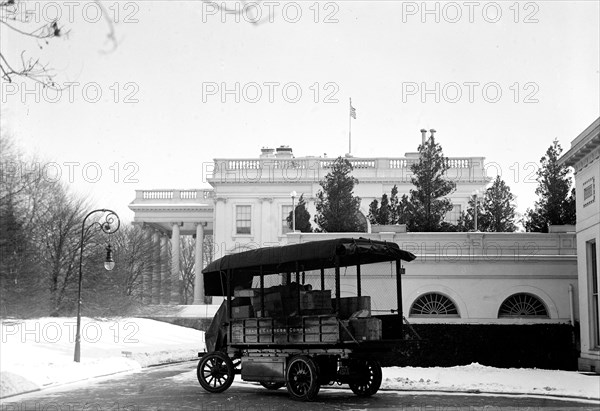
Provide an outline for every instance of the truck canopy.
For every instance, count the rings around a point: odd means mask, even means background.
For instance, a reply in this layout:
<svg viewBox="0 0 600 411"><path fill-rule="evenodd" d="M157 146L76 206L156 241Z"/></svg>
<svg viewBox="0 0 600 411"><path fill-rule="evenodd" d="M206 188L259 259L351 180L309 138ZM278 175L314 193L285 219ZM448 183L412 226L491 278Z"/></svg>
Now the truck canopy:
<svg viewBox="0 0 600 411"><path fill-rule="evenodd" d="M251 288L253 276L267 275L290 272L315 270L367 264L390 261L402 260L410 262L417 257L413 254L402 249L395 243L373 240L362 238L340 238L274 247L267 247L242 252L225 256L210 263L203 271L204 276L205 294L215 296L226 296L227 271L232 270L230 279L232 291L235 287Z"/></svg>

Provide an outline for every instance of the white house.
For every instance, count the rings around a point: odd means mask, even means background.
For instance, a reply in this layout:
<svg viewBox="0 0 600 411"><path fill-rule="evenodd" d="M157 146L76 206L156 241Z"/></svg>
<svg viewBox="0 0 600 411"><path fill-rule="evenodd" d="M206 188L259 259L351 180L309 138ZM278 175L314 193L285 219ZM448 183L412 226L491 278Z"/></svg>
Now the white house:
<svg viewBox="0 0 600 411"><path fill-rule="evenodd" d="M295 157L290 147L264 148L259 156L251 158L215 158L208 178L213 190L139 190L130 206L135 213L135 222L142 224L154 240L157 261L161 261L163 269L146 275L144 282L150 289L149 302L177 303L177 294L171 284L177 284L179 268L179 236L213 234L215 257L258 247L344 236L363 236L395 242L417 255L417 260L406 265L406 275L403 282L403 312L414 322L479 323L573 323L579 316L575 302L577 294L577 278L575 236L573 232L535 233L336 233L318 234L290 233L285 219L292 208L291 191L305 196L311 216L315 215L315 197L333 159L325 157ZM399 196L412 189L410 165L419 159L417 153L408 153L403 157L367 158L348 157L354 168L353 174L359 181L354 193L362 198L361 211L366 216L370 202L398 185ZM483 157L451 157L449 175L456 183L457 189L450 197L455 209L448 218L453 222L466 206L474 190L483 190L489 181ZM379 266L363 275L363 295L372 295L374 309L382 313L397 308L394 283L389 267ZM348 269L342 278L341 295L355 294L355 275ZM197 275L195 303L201 303L201 275ZM170 261L166 251L169 235L172 249ZM306 282L317 280L307 273ZM197 257L197 266L202 266L202 260ZM427 137L422 129L422 140Z"/></svg>

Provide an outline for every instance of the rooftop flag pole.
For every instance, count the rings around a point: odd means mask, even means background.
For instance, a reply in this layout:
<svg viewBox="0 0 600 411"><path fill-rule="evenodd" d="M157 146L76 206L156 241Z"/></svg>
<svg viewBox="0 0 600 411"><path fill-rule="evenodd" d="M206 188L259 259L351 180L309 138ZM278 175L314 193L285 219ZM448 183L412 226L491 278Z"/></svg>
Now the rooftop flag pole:
<svg viewBox="0 0 600 411"><path fill-rule="evenodd" d="M350 97L350 112L349 121L349 154L351 154L351 124L352 118L356 119L356 109L352 106L351 99Z"/></svg>

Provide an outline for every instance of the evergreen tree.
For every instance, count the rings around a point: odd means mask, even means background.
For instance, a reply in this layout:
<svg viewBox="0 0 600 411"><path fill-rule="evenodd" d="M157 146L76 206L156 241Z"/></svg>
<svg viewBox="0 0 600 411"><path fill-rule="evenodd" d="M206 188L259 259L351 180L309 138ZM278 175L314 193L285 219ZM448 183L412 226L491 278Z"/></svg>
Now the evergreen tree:
<svg viewBox="0 0 600 411"><path fill-rule="evenodd" d="M562 149L556 138L547 150L545 155L540 160L540 168L537 173L538 186L535 191L538 198L534 205L534 209L528 209L524 219L524 224L526 231L535 232L548 232L548 225L575 224L576 219L575 212L575 196L574 189L571 189L572 183L568 168L558 163L558 159L562 153Z"/></svg>
<svg viewBox="0 0 600 411"><path fill-rule="evenodd" d="M371 224L386 225L392 224L391 219L392 209L391 209L387 194L383 193L380 204L376 199L372 201L369 207L369 212L368 217Z"/></svg>
<svg viewBox="0 0 600 411"><path fill-rule="evenodd" d="M472 195L468 202L467 210L462 212L458 220L457 225L457 230L464 232L470 231L474 231L475 227L474 223L475 213L475 200ZM488 217L483 213L482 202L480 198L477 202L477 211L478 231L487 231L482 228L487 225L484 221Z"/></svg>
<svg viewBox="0 0 600 411"><path fill-rule="evenodd" d="M371 224L377 224L378 220L378 211L379 203L377 199L375 199L370 203L369 208L368 219Z"/></svg>
<svg viewBox="0 0 600 411"><path fill-rule="evenodd" d="M312 232L313 230L312 226L310 222L311 217L306 207L306 203L303 197L303 194L301 194L298 203L295 207L295 230L302 232ZM289 228L292 229L293 227L293 221L292 212L291 210L286 219Z"/></svg>
<svg viewBox="0 0 600 411"><path fill-rule="evenodd" d="M499 232L512 232L516 230L515 219L515 206L514 202L515 198L511 192L509 187L498 175L492 186L487 189L483 201L483 213L484 215L482 231Z"/></svg>
<svg viewBox="0 0 600 411"><path fill-rule="evenodd" d="M354 186L358 184L358 180L350 175L353 169L349 161L339 156L332 164L331 170L320 183L322 188L317 194L316 206L317 214L314 221L319 225L319 231L328 232L362 232L366 231L366 221L362 221L359 210L361 198L353 195Z"/></svg>
<svg viewBox="0 0 600 411"><path fill-rule="evenodd" d="M399 207L399 202L397 194L398 194L398 190L397 185L394 185L391 191L390 202L390 224L398 224L399 214L398 205Z"/></svg>
<svg viewBox="0 0 600 411"><path fill-rule="evenodd" d="M453 209L450 199L444 198L455 190L455 183L443 177L449 168L447 158L443 156L442 147L436 143L433 135L423 144L419 145L418 150L420 154L419 161L411 165L411 170L414 176L410 179L415 188L410 190L410 198L403 197L401 207L403 214L399 219L406 223L409 231L418 232L449 231L449 224L443 221L446 213Z"/></svg>
<svg viewBox="0 0 600 411"><path fill-rule="evenodd" d="M477 213L478 231L487 232L512 232L516 230L515 219L515 214L514 195L511 193L510 188L498 175L492 185L486 191L482 199L477 202ZM469 201L469 206L466 212L463 212L458 222L458 231L470 231L474 229L474 214L475 202L473 197Z"/></svg>
<svg viewBox="0 0 600 411"><path fill-rule="evenodd" d="M378 212L378 219L377 223L381 225L387 225L391 223L390 220L390 211L389 202L387 194L384 193L382 196L380 206Z"/></svg>

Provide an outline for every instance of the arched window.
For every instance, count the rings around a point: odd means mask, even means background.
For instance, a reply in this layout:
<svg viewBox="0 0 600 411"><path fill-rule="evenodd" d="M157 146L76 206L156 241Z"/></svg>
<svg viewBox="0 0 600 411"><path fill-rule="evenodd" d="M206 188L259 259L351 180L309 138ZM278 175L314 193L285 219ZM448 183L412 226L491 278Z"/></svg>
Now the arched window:
<svg viewBox="0 0 600 411"><path fill-rule="evenodd" d="M519 294L514 294L507 298L502 304L499 309L498 316L500 318L513 317L528 317L549 318L548 311L542 301L535 296L527 293L517 293Z"/></svg>
<svg viewBox="0 0 600 411"><path fill-rule="evenodd" d="M410 316L439 316L460 317L456 306L452 300L442 294L434 293L428 293L419 297L413 304L410 310Z"/></svg>

